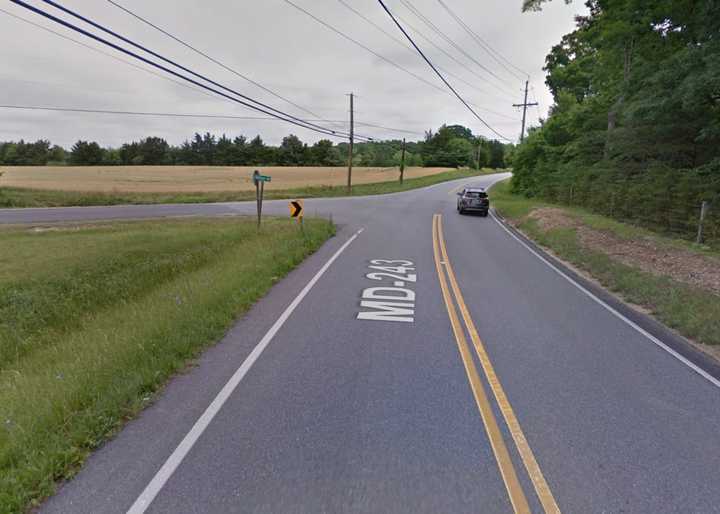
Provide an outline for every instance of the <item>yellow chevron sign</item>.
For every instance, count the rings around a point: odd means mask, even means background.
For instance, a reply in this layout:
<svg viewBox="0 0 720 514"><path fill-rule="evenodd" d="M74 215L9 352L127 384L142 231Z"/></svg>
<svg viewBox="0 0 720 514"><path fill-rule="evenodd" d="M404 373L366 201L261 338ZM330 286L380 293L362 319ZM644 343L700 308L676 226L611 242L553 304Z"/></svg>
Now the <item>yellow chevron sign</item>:
<svg viewBox="0 0 720 514"><path fill-rule="evenodd" d="M289 203L290 215L293 218L302 218L304 214L303 215L303 210L304 204L303 200L294 200Z"/></svg>

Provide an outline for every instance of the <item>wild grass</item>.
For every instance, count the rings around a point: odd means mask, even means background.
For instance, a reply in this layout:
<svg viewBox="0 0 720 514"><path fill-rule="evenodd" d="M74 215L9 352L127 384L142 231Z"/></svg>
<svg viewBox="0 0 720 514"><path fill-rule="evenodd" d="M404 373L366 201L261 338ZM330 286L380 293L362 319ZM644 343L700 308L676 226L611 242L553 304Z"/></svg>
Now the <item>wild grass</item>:
<svg viewBox="0 0 720 514"><path fill-rule="evenodd" d="M72 476L88 454L130 417L142 408L162 384L207 346L220 338L228 327L276 282L335 232L331 222L306 219L304 235L290 220L269 219L259 234L252 219L225 219L122 223L62 228L38 232L19 228L0 230L0 512L23 512L35 502L52 493L55 482Z"/></svg>

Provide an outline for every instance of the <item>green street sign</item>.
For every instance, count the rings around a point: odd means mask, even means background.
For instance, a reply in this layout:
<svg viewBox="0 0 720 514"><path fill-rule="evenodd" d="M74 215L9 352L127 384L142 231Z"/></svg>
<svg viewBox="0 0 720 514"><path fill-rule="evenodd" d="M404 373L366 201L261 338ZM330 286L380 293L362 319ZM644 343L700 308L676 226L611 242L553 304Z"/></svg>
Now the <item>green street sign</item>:
<svg viewBox="0 0 720 514"><path fill-rule="evenodd" d="M271 182L271 176L261 175L258 170L253 173L252 179L254 184L257 185L261 182Z"/></svg>

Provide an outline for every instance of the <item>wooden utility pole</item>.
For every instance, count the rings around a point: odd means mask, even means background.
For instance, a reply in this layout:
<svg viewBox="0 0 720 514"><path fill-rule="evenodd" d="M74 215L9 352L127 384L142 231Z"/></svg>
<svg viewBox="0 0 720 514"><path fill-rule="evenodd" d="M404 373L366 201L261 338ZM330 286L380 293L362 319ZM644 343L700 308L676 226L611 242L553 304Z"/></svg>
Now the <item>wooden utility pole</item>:
<svg viewBox="0 0 720 514"><path fill-rule="evenodd" d="M404 180L405 161L406 147L406 139L404 138L403 140L401 157L400 172L400 184L402 184Z"/></svg>
<svg viewBox="0 0 720 514"><path fill-rule="evenodd" d="M349 144L348 167L347 188L349 193L351 192L352 184L353 151L354 143L354 94L350 92L350 127Z"/></svg>
<svg viewBox="0 0 720 514"><path fill-rule="evenodd" d="M540 105L536 102L532 103L528 103L528 93L529 81L526 81L525 87L525 91L524 102L521 104L513 104L514 107L523 107L522 128L520 138L520 142L523 142L525 133L527 107Z"/></svg>

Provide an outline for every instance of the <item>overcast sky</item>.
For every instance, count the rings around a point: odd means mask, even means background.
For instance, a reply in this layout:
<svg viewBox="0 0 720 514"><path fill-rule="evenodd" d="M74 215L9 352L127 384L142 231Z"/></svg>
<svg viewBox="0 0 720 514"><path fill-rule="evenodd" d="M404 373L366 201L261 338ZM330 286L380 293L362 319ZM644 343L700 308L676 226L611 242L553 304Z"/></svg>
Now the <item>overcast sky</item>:
<svg viewBox="0 0 720 514"><path fill-rule="evenodd" d="M422 139L422 133L446 123L467 125L477 134L493 136L456 98L415 78L348 41L281 0L116 0L117 2L262 85L327 120L347 120L349 91L356 93L356 121L417 132L413 135L358 125L356 132L373 137ZM0 12L0 104L112 110L247 116L264 116L243 106L157 76L44 31ZM280 121L224 119L171 118L49 112L32 112L0 109L0 140L45 138L69 148L77 139L94 140L107 147L151 135L160 136L177 145L197 132L249 136L260 134L266 142L276 144L290 132L310 143L324 136ZM521 112L510 104L522 102L523 81L509 72L480 47L442 7L438 0L408 0L415 8L496 77L481 68L427 27L398 0L385 0L390 9L457 60L462 66L411 30L411 35L434 63L451 74L446 77L493 128L514 141L519 137ZM541 108L527 111L530 125L546 112L551 102L542 71L545 55L574 25L573 15L583 11L582 3L550 2L542 13L520 13L521 0L443 0L471 29L516 67L530 74L530 100L538 99ZM103 0L57 0L64 5L189 68L242 93L300 117L313 117L212 63ZM445 90L441 82L415 52L403 47L346 8L339 0L292 0L299 5L381 55ZM344 0L401 42L403 37L376 0ZM100 49L102 45L5 0L0 8ZM25 0L32 5L71 20L40 0ZM105 52L121 57L117 51L104 47Z"/></svg>

